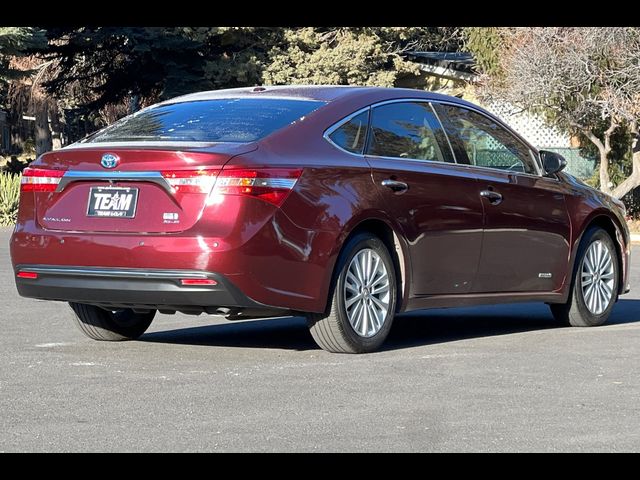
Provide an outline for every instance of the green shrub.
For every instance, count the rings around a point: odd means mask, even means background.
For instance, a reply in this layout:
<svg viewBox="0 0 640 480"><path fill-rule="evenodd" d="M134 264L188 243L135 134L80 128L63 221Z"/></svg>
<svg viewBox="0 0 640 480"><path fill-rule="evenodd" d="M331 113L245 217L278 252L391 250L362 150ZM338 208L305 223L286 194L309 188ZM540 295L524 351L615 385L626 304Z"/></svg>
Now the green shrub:
<svg viewBox="0 0 640 480"><path fill-rule="evenodd" d="M20 188L20 176L7 173L0 173L0 226L7 226L15 224L17 217Z"/></svg>

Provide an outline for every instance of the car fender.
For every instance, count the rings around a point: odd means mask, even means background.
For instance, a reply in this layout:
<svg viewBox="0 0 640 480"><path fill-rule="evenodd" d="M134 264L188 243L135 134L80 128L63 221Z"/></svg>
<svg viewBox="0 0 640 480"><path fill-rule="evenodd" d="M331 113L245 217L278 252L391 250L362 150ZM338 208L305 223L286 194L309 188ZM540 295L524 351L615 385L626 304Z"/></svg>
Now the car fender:
<svg viewBox="0 0 640 480"><path fill-rule="evenodd" d="M400 234L400 230L391 217L381 210L364 210L351 218L343 227L337 236L335 245L330 255L331 267L327 269L327 274L324 283L328 295L338 259L344 245L349 238L361 229L371 230L371 226L377 224L384 224L391 235L391 239L383 239L390 249L396 265L396 273L400 281L399 292L398 310L403 311L410 293L411 277L411 260L408 246L404 237Z"/></svg>

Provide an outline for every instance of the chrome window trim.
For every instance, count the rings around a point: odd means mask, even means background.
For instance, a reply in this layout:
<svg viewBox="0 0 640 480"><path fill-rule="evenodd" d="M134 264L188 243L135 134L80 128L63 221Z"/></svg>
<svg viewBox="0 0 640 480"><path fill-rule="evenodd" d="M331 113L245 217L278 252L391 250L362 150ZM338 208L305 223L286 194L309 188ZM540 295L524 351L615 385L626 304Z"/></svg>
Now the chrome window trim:
<svg viewBox="0 0 640 480"><path fill-rule="evenodd" d="M386 100L374 103L360 109L340 120L326 129L323 136L327 141L340 150L351 155L362 157L368 157L405 160L420 162L431 162L475 168L512 175L520 175L528 177L549 179L554 180L554 178L545 176L540 164L539 151L531 145L509 126L498 118L473 106L465 105L452 101L437 99L430 99L410 97L401 98ZM468 164L458 162L454 152L453 151L455 163L430 160L412 159L400 157L379 157L374 155L358 154L345 150L333 142L328 136L334 131L355 116L367 110L371 110L376 107L387 104L398 103L405 103L407 102L419 102L431 104L431 108L435 111L432 104L436 103L448 105L473 111L495 122L509 132L524 146L533 153L533 159L537 174L523 172L507 171L494 168ZM450 141L446 132L443 128L448 141ZM369 118L371 121L371 111Z"/></svg>
<svg viewBox="0 0 640 480"><path fill-rule="evenodd" d="M485 170L496 173L507 175L515 175L529 177L538 179L542 179L557 180L554 178L548 177L543 175L520 172L507 170L503 170L496 168L460 163L456 165L458 165L462 167Z"/></svg>
<svg viewBox="0 0 640 480"><path fill-rule="evenodd" d="M348 115L326 129L323 134L323 138L339 150L348 154L360 157L364 157L364 150L368 144L369 126L371 115L371 106L367 106L356 111ZM368 111L368 123L365 135L365 141L363 146L362 153L357 153L349 151L345 149L333 141L329 136L341 127L357 116Z"/></svg>
<svg viewBox="0 0 640 480"><path fill-rule="evenodd" d="M376 158L392 160L408 161L410 162L436 164L446 165L453 166L464 166L464 164L459 164L455 162L449 162L436 160L422 159L418 159L403 157L396 157L373 155L365 155L365 157L372 158Z"/></svg>

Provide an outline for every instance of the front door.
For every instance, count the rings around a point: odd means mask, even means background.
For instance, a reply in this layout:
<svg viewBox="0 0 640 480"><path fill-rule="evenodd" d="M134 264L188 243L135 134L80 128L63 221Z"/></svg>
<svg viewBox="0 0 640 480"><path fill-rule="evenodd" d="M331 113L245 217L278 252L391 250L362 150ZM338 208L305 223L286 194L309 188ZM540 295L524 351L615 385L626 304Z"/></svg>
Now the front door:
<svg viewBox="0 0 640 480"><path fill-rule="evenodd" d="M483 220L481 199L478 195L479 187L474 175L468 168L456 165L449 142L430 104L425 102L400 102L380 105L372 109L366 157L372 168L373 179L388 210L392 212L409 245L412 272L411 295L465 294L471 290L480 256Z"/></svg>
<svg viewBox="0 0 640 480"><path fill-rule="evenodd" d="M470 170L478 180L478 195L482 198L485 214L481 259L472 292L479 293L510 292L545 292L557 290L562 287L570 253L570 225L561 183L554 178L543 177L539 173L540 168L533 151L509 131L487 116L468 109L449 105L435 106L448 130L459 162L467 163Z"/></svg>

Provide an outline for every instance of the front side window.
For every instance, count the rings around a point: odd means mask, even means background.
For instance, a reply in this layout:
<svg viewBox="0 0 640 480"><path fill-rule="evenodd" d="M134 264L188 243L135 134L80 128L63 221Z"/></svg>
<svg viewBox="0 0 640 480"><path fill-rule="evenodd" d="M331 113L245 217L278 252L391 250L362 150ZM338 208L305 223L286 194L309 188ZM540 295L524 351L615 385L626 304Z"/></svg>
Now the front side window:
<svg viewBox="0 0 640 480"><path fill-rule="evenodd" d="M443 162L454 162L453 156L450 150L444 133L430 105L423 102L403 102L383 105L373 108L367 154L376 156L427 160Z"/></svg>
<svg viewBox="0 0 640 480"><path fill-rule="evenodd" d="M300 119L325 104L324 102L304 100L267 98L226 98L169 104L150 108L125 118L87 138L86 143L140 141L199 142L211 143L220 142L249 142L256 141Z"/></svg>
<svg viewBox="0 0 640 480"><path fill-rule="evenodd" d="M330 140L343 149L355 154L362 154L365 143L369 117L369 112L368 110L355 116L335 130L329 136Z"/></svg>
<svg viewBox="0 0 640 480"><path fill-rule="evenodd" d="M533 174L537 174L531 150L507 130L487 117L468 109L447 105L437 105L436 107L448 128L452 141L457 140L458 148L458 162L500 170Z"/></svg>

